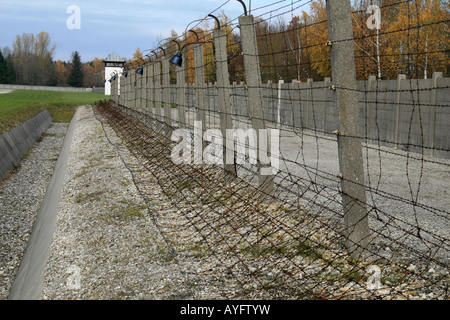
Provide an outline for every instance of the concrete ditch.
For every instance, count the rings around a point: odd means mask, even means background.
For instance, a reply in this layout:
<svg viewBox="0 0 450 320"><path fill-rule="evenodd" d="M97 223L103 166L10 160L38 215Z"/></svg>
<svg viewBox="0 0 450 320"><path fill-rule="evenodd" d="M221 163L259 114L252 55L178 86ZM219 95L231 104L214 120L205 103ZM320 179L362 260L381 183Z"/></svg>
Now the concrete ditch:
<svg viewBox="0 0 450 320"><path fill-rule="evenodd" d="M18 271L9 295L8 300L36 300L40 299L43 285L43 276L55 227L59 203L64 180L66 167L69 155L70 148L73 138L73 134L76 123L77 114L75 114L70 124L64 140L63 146L53 172L52 177L47 187L46 193L39 210L24 254Z"/></svg>

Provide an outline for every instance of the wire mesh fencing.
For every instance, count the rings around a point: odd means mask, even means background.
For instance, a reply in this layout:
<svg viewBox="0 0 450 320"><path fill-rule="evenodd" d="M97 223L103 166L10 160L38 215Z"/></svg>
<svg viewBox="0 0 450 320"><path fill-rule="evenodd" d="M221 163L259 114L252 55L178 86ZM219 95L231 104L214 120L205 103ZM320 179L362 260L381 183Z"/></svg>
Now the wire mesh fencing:
<svg viewBox="0 0 450 320"><path fill-rule="evenodd" d="M223 14L216 19L214 10L182 36L166 39L161 47L152 51L154 55L126 64L127 75L112 81L111 102L97 105L96 112L116 133L137 161L130 169L135 177L135 183L151 208L154 199L145 184L152 176L167 196L168 211L153 211L153 221L165 236L172 255L185 262L188 275L204 285L214 286L223 298L363 299L447 299L449 279L449 138L447 130L449 121L448 37L449 5L439 1L414 0L409 1L275 1L248 11L243 2L244 14L232 20ZM213 18L215 26L211 31L200 24ZM227 1L219 9L233 4Z"/></svg>

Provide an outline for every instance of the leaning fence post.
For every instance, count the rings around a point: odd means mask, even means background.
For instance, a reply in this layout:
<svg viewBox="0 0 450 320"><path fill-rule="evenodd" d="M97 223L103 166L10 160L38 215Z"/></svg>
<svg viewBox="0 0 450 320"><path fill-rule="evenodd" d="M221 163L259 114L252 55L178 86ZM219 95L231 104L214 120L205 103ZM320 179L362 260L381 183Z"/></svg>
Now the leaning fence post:
<svg viewBox="0 0 450 320"><path fill-rule="evenodd" d="M244 66L248 89L249 109L249 113L253 129L258 133L261 130L265 129L262 85L259 60L257 46L256 33L252 15L239 16L239 21L241 32L241 40L244 59ZM272 174L264 175L262 173L262 165L259 157L257 157L257 166L259 182L260 187L263 192L269 195L274 195L274 182ZM258 151L261 151L262 144L260 139L258 139ZM263 144L268 146L268 142Z"/></svg>
<svg viewBox="0 0 450 320"><path fill-rule="evenodd" d="M223 143L224 172L225 176L224 175L225 182L232 181L237 176L235 160L234 149L227 148L227 129L233 129L232 116L232 110L229 75L228 70L226 35L226 30L214 30L213 33L215 47L215 51L218 95L218 99L220 119L220 126L222 135ZM235 143L233 141L229 143Z"/></svg>
<svg viewBox="0 0 450 320"><path fill-rule="evenodd" d="M327 0L326 5L330 45L332 76L336 91L336 99L338 114L338 149L343 207L347 251L354 256L360 256L369 243L369 235L368 217L366 207L366 201L360 127L360 119L358 102L352 21L352 16L350 0Z"/></svg>

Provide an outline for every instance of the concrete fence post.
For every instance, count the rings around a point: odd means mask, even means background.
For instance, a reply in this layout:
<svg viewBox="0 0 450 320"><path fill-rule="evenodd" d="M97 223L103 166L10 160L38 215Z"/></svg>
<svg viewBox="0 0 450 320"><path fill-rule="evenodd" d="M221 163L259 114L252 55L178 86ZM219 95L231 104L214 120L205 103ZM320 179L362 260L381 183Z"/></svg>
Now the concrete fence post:
<svg viewBox="0 0 450 320"><path fill-rule="evenodd" d="M154 63L150 62L148 69L147 91L147 107L148 109L147 113L151 116L152 120L151 119L152 126L153 128L155 120L155 115L153 106L154 102L154 73Z"/></svg>
<svg viewBox="0 0 450 320"><path fill-rule="evenodd" d="M371 132L372 128L371 125L372 117L372 110L373 102L371 101L373 94L371 93L374 89L375 84L377 80L376 76L374 75L369 75L368 78L366 92L366 129L365 127L366 135L366 141L370 142L373 136Z"/></svg>
<svg viewBox="0 0 450 320"><path fill-rule="evenodd" d="M223 143L224 174L224 179L226 183L233 180L237 175L234 149L227 148L227 143L234 143L234 141L227 141L227 129L233 129L232 116L231 91L228 68L227 55L226 30L215 30L213 33L215 47L216 69L217 84L219 109L220 127L222 135Z"/></svg>
<svg viewBox="0 0 450 320"><path fill-rule="evenodd" d="M336 101L338 113L338 129L337 136L340 171L339 177L341 182L345 232L347 250L353 256L357 257L363 253L369 242L370 235L366 205L366 200L360 126L360 120L357 90L352 21L352 14L350 0L326 0L326 6L329 34L331 45L330 51L331 57L332 77L336 91Z"/></svg>
<svg viewBox="0 0 450 320"><path fill-rule="evenodd" d="M194 132L197 132L201 134L201 136L194 136L194 146L198 146L197 141L203 141L199 144L203 147L201 148L194 148L194 164L201 164L203 160L203 151L206 146L206 142L203 138L206 129L205 95L206 88L205 79L204 60L203 47L203 43L197 43L193 45L194 57L194 79L195 83L194 87L195 89L196 105L194 125ZM200 123L200 128L196 127L197 124Z"/></svg>
<svg viewBox="0 0 450 320"><path fill-rule="evenodd" d="M128 96L127 107L129 108L133 108L134 86L135 70L131 68L129 76L128 92Z"/></svg>
<svg viewBox="0 0 450 320"><path fill-rule="evenodd" d="M117 88L115 100L114 103L115 101L118 105L119 101L120 87L120 80L121 76L119 74L117 75L116 76Z"/></svg>
<svg viewBox="0 0 450 320"><path fill-rule="evenodd" d="M436 127L436 108L437 82L439 78L442 78L442 72L433 72L432 81L432 88L430 105L430 114L429 135L429 143L431 156L434 156L435 151L434 148L435 137Z"/></svg>
<svg viewBox="0 0 450 320"><path fill-rule="evenodd" d="M296 79L292 79L291 84L290 82L289 87L291 94L291 114L292 128L296 128L300 127L299 123L299 119L301 118L299 114L300 110L300 92L299 81Z"/></svg>
<svg viewBox="0 0 450 320"><path fill-rule="evenodd" d="M397 88L396 105L394 121L395 121L394 128L395 128L394 135L394 145L396 149L398 146L399 129L400 123L400 113L401 93L401 88L402 80L406 80L406 75L402 74L398 74L397 77Z"/></svg>
<svg viewBox="0 0 450 320"><path fill-rule="evenodd" d="M277 101L277 125L280 129L282 125L281 113L282 101L282 85L284 84L284 80L280 79L278 82Z"/></svg>
<svg viewBox="0 0 450 320"><path fill-rule="evenodd" d="M153 105L155 115L156 123L156 127L157 129L159 125L158 122L162 121L160 112L162 99L161 84L161 66L160 61L156 61L154 65L154 107Z"/></svg>
<svg viewBox="0 0 450 320"><path fill-rule="evenodd" d="M127 84L128 86L128 78L123 78L121 84L121 89L120 102L119 100L120 105L124 106L127 100L128 89Z"/></svg>
<svg viewBox="0 0 450 320"><path fill-rule="evenodd" d="M266 107L267 112L265 113L266 117L265 121L266 120L274 123L276 128L277 115L276 117L275 110L275 103L276 99L274 95L275 90L274 89L275 84L273 84L272 80L268 80L267 83L267 99L266 97L267 105L267 109Z"/></svg>
<svg viewBox="0 0 450 320"><path fill-rule="evenodd" d="M123 102L123 106L128 107L129 107L130 93L131 75L132 70L129 70L128 73L128 77L126 78L125 87L125 94Z"/></svg>
<svg viewBox="0 0 450 320"><path fill-rule="evenodd" d="M178 67L176 72L177 90L177 98L178 120L178 128L187 128L186 117L186 63L183 63L181 67ZM186 55L183 51L182 56L182 60L186 62Z"/></svg>
<svg viewBox="0 0 450 320"><path fill-rule="evenodd" d="M118 100L119 105L124 105L124 103L126 96L127 88L126 86L127 82L127 78L123 77L121 80L120 88L120 92L119 101Z"/></svg>
<svg viewBox="0 0 450 320"><path fill-rule="evenodd" d="M306 129L309 129L309 120L311 112L312 108L313 110L312 101L313 101L312 96L312 88L313 80L312 78L308 78L307 81L307 85L306 96L307 94L306 101L306 111L304 124ZM316 128L311 128L314 129Z"/></svg>
<svg viewBox="0 0 450 320"><path fill-rule="evenodd" d="M324 78L323 86L324 90L323 95L324 102L323 103L323 132L326 133L327 131L327 115L329 110L328 108L329 104L328 100L330 95L329 92L330 91L329 88L331 80L331 78L327 77Z"/></svg>
<svg viewBox="0 0 450 320"><path fill-rule="evenodd" d="M141 74L143 75L137 74L136 75L136 86L137 84L136 93L137 94L136 101L136 108L139 113L143 112L142 111L142 96L143 86L143 82L145 75L145 73ZM145 69L144 67L143 70Z"/></svg>
<svg viewBox="0 0 450 320"><path fill-rule="evenodd" d="M196 112L196 121L202 121L203 127L203 131L205 131L206 122L205 101L205 73L204 66L203 43L197 43L193 45L194 49L194 64L195 80L196 104L197 109Z"/></svg>
<svg viewBox="0 0 450 320"><path fill-rule="evenodd" d="M111 84L111 93L110 97L111 101L116 102L116 96L115 98L116 92L116 82L117 84L116 80L113 80Z"/></svg>
<svg viewBox="0 0 450 320"><path fill-rule="evenodd" d="M134 110L136 109L136 87L137 87L136 83L137 79L137 75L136 70L133 69L132 72L131 77L130 96L131 99L130 104L130 108Z"/></svg>
<svg viewBox="0 0 450 320"><path fill-rule="evenodd" d="M253 129L258 133L265 128L262 84L257 45L256 34L253 17L252 15L247 15L245 16L240 16L239 21L241 33L241 39L244 62L244 66L248 89L249 113ZM257 158L257 166L260 190L268 195L273 195L275 190L273 176L272 174L264 175L262 173L263 169L259 155ZM269 144L267 140L262 143L261 139L258 139L257 150L261 152L263 144L268 149ZM271 135L267 134L269 142Z"/></svg>
<svg viewBox="0 0 450 320"><path fill-rule="evenodd" d="M170 93L171 89L170 84L170 75L169 62L168 58L164 56L161 63L162 65L162 79L163 99L163 103L162 103L164 114L165 132L166 138L170 139L173 131L171 127L172 126L171 117L171 104Z"/></svg>
<svg viewBox="0 0 450 320"><path fill-rule="evenodd" d="M141 98L142 112L145 114L147 111L147 90L148 84L149 70L150 66L149 64L145 64L143 67L143 76L141 90Z"/></svg>

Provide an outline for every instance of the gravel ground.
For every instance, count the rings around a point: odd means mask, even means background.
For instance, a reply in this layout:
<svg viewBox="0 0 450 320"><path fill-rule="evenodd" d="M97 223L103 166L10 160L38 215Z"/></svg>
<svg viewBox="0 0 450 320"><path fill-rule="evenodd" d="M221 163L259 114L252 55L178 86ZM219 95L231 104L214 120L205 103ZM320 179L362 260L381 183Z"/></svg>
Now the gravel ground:
<svg viewBox="0 0 450 320"><path fill-rule="evenodd" d="M11 172L10 176L0 183L0 287L1 299L6 299L13 282L33 226L41 202L45 196L46 188L51 178L68 126L64 123L53 123L42 136L32 149L27 154L17 168Z"/></svg>
<svg viewBox="0 0 450 320"><path fill-rule="evenodd" d="M70 153L57 223L44 281L43 299L137 299L192 298L189 292L184 292L182 284L187 281L176 262L166 259L167 247L151 220L144 202L139 196L132 180L131 174L123 164L116 150L107 140L101 125L94 117L92 109L81 107L77 114L77 123Z"/></svg>
<svg viewBox="0 0 450 320"><path fill-rule="evenodd" d="M167 217L167 221L176 225L181 215L176 206L162 192L157 180L147 172L140 171L138 164L111 129L97 120L91 107L80 107L76 114L76 126L70 151L54 237L44 278L43 299L54 300L65 299L205 299L234 298L238 288L232 274L225 276L227 269L211 256L194 259L188 255L173 254L171 244L176 240L166 238L167 234L161 233L154 221L155 216ZM67 129L67 124L53 124L15 172L0 185L0 231L1 235L0 278L2 299L6 299L26 245L39 205L42 200ZM352 283L331 283L339 295L354 290L354 296L364 297L365 287L359 287ZM147 195L152 194L151 207L146 203L136 188L130 171L145 179ZM419 293L415 292L416 285L394 289L411 292L404 295L395 295L394 298L433 298L433 292ZM311 269L324 267L305 260L305 274ZM262 298L257 296L247 298Z"/></svg>

